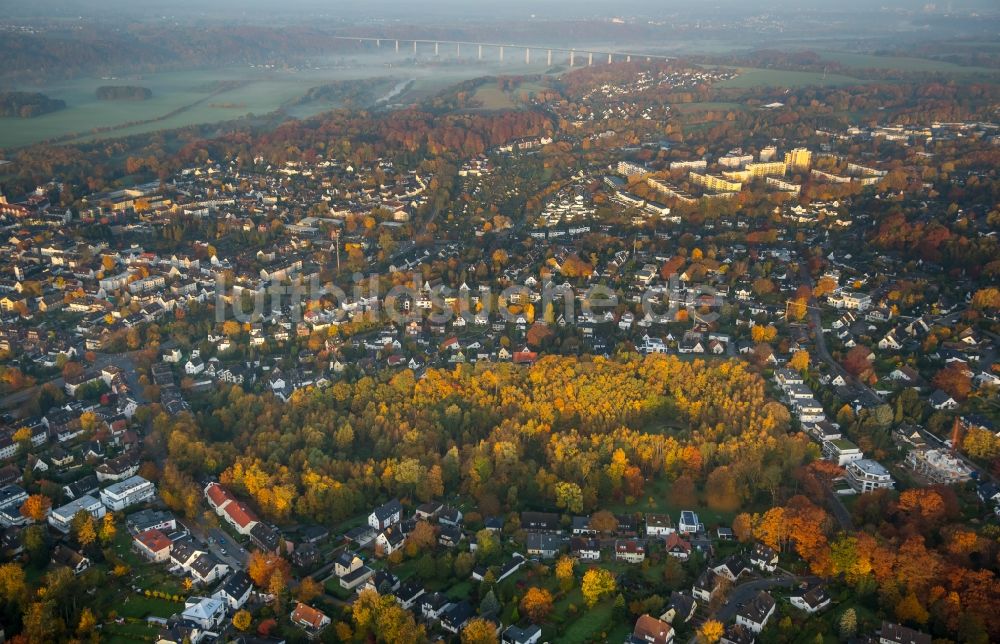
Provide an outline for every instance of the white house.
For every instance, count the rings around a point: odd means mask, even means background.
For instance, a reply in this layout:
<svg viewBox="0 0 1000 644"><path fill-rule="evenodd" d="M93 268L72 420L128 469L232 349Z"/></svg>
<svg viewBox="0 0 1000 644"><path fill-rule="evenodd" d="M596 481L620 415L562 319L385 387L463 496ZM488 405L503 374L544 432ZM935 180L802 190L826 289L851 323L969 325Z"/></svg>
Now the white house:
<svg viewBox="0 0 1000 644"><path fill-rule="evenodd" d="M368 517L368 524L376 530L383 530L401 521L402 513L402 508L398 499L393 499L374 510Z"/></svg>
<svg viewBox="0 0 1000 644"><path fill-rule="evenodd" d="M775 610L776 605L774 600L766 591L759 591L757 595L747 602L738 610L736 618L736 623L746 627L755 633L760 633Z"/></svg>
<svg viewBox="0 0 1000 644"><path fill-rule="evenodd" d="M823 586L817 585L810 587L801 589L792 594L789 599L790 603L797 608L811 614L819 611L828 606L831 602L831 598Z"/></svg>
<svg viewBox="0 0 1000 644"><path fill-rule="evenodd" d="M185 608L181 615L183 619L196 623L205 630L212 630L221 625L226 616L226 604L218 599L206 597L190 597L185 602Z"/></svg>
<svg viewBox="0 0 1000 644"><path fill-rule="evenodd" d="M213 597L222 601L228 606L230 610L235 611L243 607L249 599L252 589L252 583L248 575L243 570L237 570L229 576L221 586L213 593Z"/></svg>

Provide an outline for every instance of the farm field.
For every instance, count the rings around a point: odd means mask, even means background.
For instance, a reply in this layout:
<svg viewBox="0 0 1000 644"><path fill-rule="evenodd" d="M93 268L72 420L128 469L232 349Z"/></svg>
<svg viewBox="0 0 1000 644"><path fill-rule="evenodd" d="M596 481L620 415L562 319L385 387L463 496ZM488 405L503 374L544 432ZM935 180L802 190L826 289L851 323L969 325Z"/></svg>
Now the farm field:
<svg viewBox="0 0 1000 644"><path fill-rule="evenodd" d="M726 102L693 102L691 103L682 103L672 104L671 108L676 111L682 113L691 113L708 111L729 110L742 110L746 108L738 103Z"/></svg>
<svg viewBox="0 0 1000 644"><path fill-rule="evenodd" d="M474 95L474 99L481 102L483 109L489 110L508 109L513 109L515 105L508 93L503 91L492 84L488 84L478 88Z"/></svg>
<svg viewBox="0 0 1000 644"><path fill-rule="evenodd" d="M814 85L831 86L841 86L862 84L866 81L840 74L767 69L751 68L739 68L739 76L718 83L716 87L742 89L761 86L794 88Z"/></svg>

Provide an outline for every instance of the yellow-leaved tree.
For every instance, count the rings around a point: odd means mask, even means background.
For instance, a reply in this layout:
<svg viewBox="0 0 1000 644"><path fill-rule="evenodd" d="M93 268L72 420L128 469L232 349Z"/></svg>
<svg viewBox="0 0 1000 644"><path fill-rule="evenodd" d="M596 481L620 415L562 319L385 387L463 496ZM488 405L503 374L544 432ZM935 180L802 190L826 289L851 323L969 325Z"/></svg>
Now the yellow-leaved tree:
<svg viewBox="0 0 1000 644"><path fill-rule="evenodd" d="M601 599L615 592L616 588L616 581L614 576L610 571L600 568L593 568L584 573L581 590L585 601L588 607L592 607L598 603Z"/></svg>

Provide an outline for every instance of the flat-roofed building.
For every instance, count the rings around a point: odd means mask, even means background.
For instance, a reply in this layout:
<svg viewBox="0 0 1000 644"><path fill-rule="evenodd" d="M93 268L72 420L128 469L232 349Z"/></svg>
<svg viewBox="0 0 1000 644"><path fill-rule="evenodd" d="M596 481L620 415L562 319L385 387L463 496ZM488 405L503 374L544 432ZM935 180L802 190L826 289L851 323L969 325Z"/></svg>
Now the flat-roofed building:
<svg viewBox="0 0 1000 644"><path fill-rule="evenodd" d="M130 506L147 501L155 496L155 488L154 484L140 476L133 476L125 480L107 487L100 492L101 500L106 506L114 511L120 511Z"/></svg>
<svg viewBox="0 0 1000 644"><path fill-rule="evenodd" d="M845 478L854 490L860 493L865 493L880 489L886 489L894 487L894 482L888 470L879 463L871 459L858 459L847 464Z"/></svg>
<svg viewBox="0 0 1000 644"><path fill-rule="evenodd" d="M74 516L81 511L85 511L89 513L96 519L102 518L106 513L107 510L104 504L98 499L89 495L85 495L63 506L53 509L50 514L48 520L51 526L60 531L68 534L70 530L70 526Z"/></svg>

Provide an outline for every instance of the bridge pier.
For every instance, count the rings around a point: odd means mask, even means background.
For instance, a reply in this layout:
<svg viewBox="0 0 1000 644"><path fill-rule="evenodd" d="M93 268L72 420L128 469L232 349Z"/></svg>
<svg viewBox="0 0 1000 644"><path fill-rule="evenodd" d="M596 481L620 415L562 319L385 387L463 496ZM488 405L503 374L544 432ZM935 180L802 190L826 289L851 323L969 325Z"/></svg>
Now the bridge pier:
<svg viewBox="0 0 1000 644"><path fill-rule="evenodd" d="M436 42L434 44L434 54L436 58L439 54L439 44L440 43Z"/></svg>
<svg viewBox="0 0 1000 644"><path fill-rule="evenodd" d="M499 50L499 58L500 62L504 62L504 47L500 45Z"/></svg>
<svg viewBox="0 0 1000 644"><path fill-rule="evenodd" d="M395 52L398 53L399 53L400 48L398 39L395 42Z"/></svg>
<svg viewBox="0 0 1000 644"><path fill-rule="evenodd" d="M551 67L552 63L552 51L550 48L547 53L547 66Z"/></svg>
<svg viewBox="0 0 1000 644"><path fill-rule="evenodd" d="M478 60L482 60L483 54L483 50L482 45L478 45Z"/></svg>
<svg viewBox="0 0 1000 644"><path fill-rule="evenodd" d="M530 48L525 48L525 63L526 65L530 65Z"/></svg>
<svg viewBox="0 0 1000 644"><path fill-rule="evenodd" d="M381 46L381 41L380 39L376 39L376 44L377 48L380 48Z"/></svg>
<svg viewBox="0 0 1000 644"><path fill-rule="evenodd" d="M569 67L573 67L574 66L575 54L575 50L571 50L570 52L569 63Z"/></svg>
<svg viewBox="0 0 1000 644"><path fill-rule="evenodd" d="M415 39L413 42L413 53L415 57L417 53L417 42Z"/></svg>
<svg viewBox="0 0 1000 644"><path fill-rule="evenodd" d="M456 43L456 58L461 58L461 48L460 50L461 45L460 43Z"/></svg>
<svg viewBox="0 0 1000 644"><path fill-rule="evenodd" d="M608 63L609 65L612 64L612 59L613 55L614 54L610 53L608 55Z"/></svg>
<svg viewBox="0 0 1000 644"><path fill-rule="evenodd" d="M593 54L592 52L588 52L588 66L592 66L593 64Z"/></svg>

